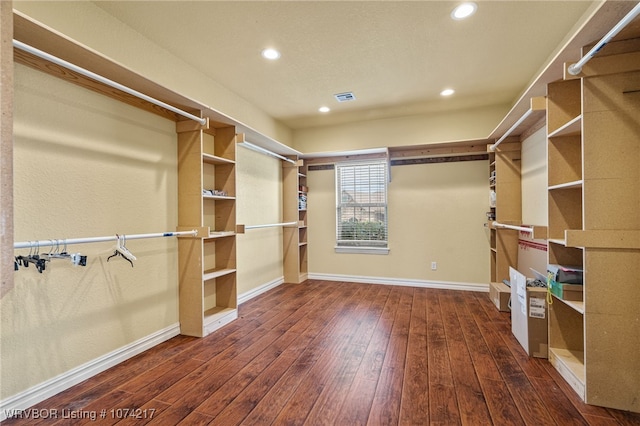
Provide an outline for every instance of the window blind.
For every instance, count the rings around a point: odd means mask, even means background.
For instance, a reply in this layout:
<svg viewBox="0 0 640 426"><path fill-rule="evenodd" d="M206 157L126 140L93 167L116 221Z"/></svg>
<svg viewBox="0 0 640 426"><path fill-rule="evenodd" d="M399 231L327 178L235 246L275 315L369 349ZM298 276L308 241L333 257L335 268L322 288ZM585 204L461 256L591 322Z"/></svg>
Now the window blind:
<svg viewBox="0 0 640 426"><path fill-rule="evenodd" d="M370 247L374 248L387 247L387 197L388 165L386 161L380 161L340 164L336 165L336 189L337 201L336 239L338 247Z"/></svg>

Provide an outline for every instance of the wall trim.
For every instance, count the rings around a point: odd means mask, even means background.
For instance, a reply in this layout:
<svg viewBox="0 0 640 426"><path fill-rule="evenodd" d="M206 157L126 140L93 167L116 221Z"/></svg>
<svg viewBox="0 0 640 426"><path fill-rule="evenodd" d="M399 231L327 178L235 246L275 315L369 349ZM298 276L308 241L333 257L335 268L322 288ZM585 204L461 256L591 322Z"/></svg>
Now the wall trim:
<svg viewBox="0 0 640 426"><path fill-rule="evenodd" d="M126 360L180 334L180 323L176 323L106 354L19 393L0 402L0 421L5 420L10 413L24 410L57 394Z"/></svg>
<svg viewBox="0 0 640 426"><path fill-rule="evenodd" d="M471 291L489 292L489 283L469 283L445 281L435 281L399 278L377 277L370 277L346 275L315 273L309 273L309 279L325 280L330 281L343 281L360 283L381 284L385 285L406 286L425 288L443 289Z"/></svg>
<svg viewBox="0 0 640 426"><path fill-rule="evenodd" d="M282 276L260 286L242 294L238 296L238 304L241 304L284 283L284 277Z"/></svg>

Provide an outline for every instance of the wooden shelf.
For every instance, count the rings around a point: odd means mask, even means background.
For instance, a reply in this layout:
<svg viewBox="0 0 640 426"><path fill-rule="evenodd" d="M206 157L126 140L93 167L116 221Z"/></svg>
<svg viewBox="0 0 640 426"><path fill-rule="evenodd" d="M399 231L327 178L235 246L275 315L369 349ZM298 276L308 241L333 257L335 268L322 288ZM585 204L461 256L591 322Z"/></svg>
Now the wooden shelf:
<svg viewBox="0 0 640 426"><path fill-rule="evenodd" d="M564 239L550 238L547 240L550 244L551 243L559 245L566 247L566 242Z"/></svg>
<svg viewBox="0 0 640 426"><path fill-rule="evenodd" d="M640 77L640 66L636 65L633 71L597 73L551 83L547 87L548 113L547 125L548 181L548 264L580 265L584 270L583 301L569 301L553 297L553 303L549 305L549 361L585 403L640 413L640 368L640 353L637 349L637 331L630 326L640 316L640 287L632 285L640 275L640 218L636 212L640 201L640 147L638 143L638 118L640 114L640 103L629 101L630 86L636 88ZM615 63L626 50L638 52L638 44L613 42L616 46L609 45L598 55L601 61L610 63L609 70L615 70Z"/></svg>
<svg viewBox="0 0 640 426"><path fill-rule="evenodd" d="M299 209L300 196L307 196L308 192L306 171L307 167L301 159L295 165L288 163L283 163L283 218L285 222L296 222L298 226L285 228L283 232L283 242L284 254L283 265L285 282L294 283L300 283L306 280L308 275L307 254L307 209ZM307 191L299 190L304 187Z"/></svg>
<svg viewBox="0 0 640 426"><path fill-rule="evenodd" d="M236 232L232 231L210 231L210 233L208 237L204 237L205 239L209 239L224 238L234 236L236 235Z"/></svg>
<svg viewBox="0 0 640 426"><path fill-rule="evenodd" d="M180 120L176 126L178 137L178 216L179 228L195 227L207 230L203 238L179 240L179 310L181 334L199 337L204 337L237 317L236 248L236 187L236 164L234 160L237 137L234 126L216 127L198 126ZM213 195L203 194L203 188L224 191L227 195Z"/></svg>
<svg viewBox="0 0 640 426"><path fill-rule="evenodd" d="M205 194L202 195L203 199L218 200L235 200L236 198L237 197L229 196L224 196L208 195L204 195Z"/></svg>
<svg viewBox="0 0 640 426"><path fill-rule="evenodd" d="M221 307L217 306L212 308L208 309L204 312L205 322L209 323L216 320L221 317L225 316L235 311L235 309L225 307Z"/></svg>
<svg viewBox="0 0 640 426"><path fill-rule="evenodd" d="M554 303L558 302L566 304L568 306L576 311L581 314L584 314L585 310L584 309L584 301L571 301L558 298L555 295L551 297L553 297Z"/></svg>
<svg viewBox="0 0 640 426"><path fill-rule="evenodd" d="M521 165L521 143L505 141L498 146L494 152L488 148L490 161L489 176L490 180L489 185L490 190L494 190L496 194L495 206L489 206L490 211L495 213L496 221L507 224L521 224L521 175L520 171ZM517 266L518 238L518 231L507 229L496 230L493 226L493 221L488 221L487 226L490 230L490 246L491 280L500 282L505 279L509 279L509 266ZM495 181L491 185L491 176L495 170Z"/></svg>
<svg viewBox="0 0 640 426"><path fill-rule="evenodd" d="M583 400L585 397L585 384L586 382L584 360L584 352L550 347L549 350L549 361L556 369L560 374Z"/></svg>
<svg viewBox="0 0 640 426"><path fill-rule="evenodd" d="M213 269L215 270L208 270L204 271L203 276L203 281L206 281L221 277L232 273L236 272L236 269L221 269L217 270Z"/></svg>

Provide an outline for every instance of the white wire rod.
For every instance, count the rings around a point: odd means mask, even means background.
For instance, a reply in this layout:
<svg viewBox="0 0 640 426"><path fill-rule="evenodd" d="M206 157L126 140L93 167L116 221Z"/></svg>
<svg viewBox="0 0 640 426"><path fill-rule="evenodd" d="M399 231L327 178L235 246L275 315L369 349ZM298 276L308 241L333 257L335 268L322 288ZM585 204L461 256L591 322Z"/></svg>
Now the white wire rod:
<svg viewBox="0 0 640 426"><path fill-rule="evenodd" d="M74 244L93 243L112 241L116 241L119 239L114 235L109 236L69 239L53 239L34 241L30 241L14 243L14 249L31 248L36 248L52 246L61 246ZM199 233L196 229L191 231L170 232L142 234L126 235L120 235L124 240L145 239L163 237L169 237L186 236L188 235L195 236Z"/></svg>
<svg viewBox="0 0 640 426"><path fill-rule="evenodd" d="M112 87L149 102L190 119L196 121L202 125L206 125L207 121L205 118L198 117L164 102L151 97L121 84L90 71L57 57L14 39L13 46L19 49L56 64L75 72Z"/></svg>
<svg viewBox="0 0 640 426"><path fill-rule="evenodd" d="M274 157L293 164L297 164L296 161L273 152L266 149L245 141L238 144L238 145L243 146L246 148Z"/></svg>
<svg viewBox="0 0 640 426"><path fill-rule="evenodd" d="M503 228L516 230L533 234L534 231L533 228L524 227L511 225L503 224L495 221L491 223L494 228Z"/></svg>
<svg viewBox="0 0 640 426"><path fill-rule="evenodd" d="M636 17L640 14L640 2L635 7L612 28L594 47L577 62L571 65L567 69L568 73L575 76L581 73L583 67L588 61L594 57L597 52L601 49L614 37L627 25Z"/></svg>
<svg viewBox="0 0 640 426"><path fill-rule="evenodd" d="M297 222L288 222L284 223L265 224L259 225L248 225L244 227L245 230L252 229L262 228L275 227L280 227L297 225Z"/></svg>
<svg viewBox="0 0 640 426"><path fill-rule="evenodd" d="M498 146L498 145L504 141L518 126L524 122L533 111L533 109L529 108L525 114L513 124L513 126L507 130L507 132L492 145L489 148L493 153Z"/></svg>

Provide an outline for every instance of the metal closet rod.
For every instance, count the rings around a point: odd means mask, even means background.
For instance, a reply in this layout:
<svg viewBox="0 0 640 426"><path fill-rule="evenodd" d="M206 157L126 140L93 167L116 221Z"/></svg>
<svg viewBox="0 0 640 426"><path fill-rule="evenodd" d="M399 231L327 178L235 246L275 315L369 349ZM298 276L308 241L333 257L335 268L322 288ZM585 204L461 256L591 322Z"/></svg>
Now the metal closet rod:
<svg viewBox="0 0 640 426"><path fill-rule="evenodd" d="M251 229L264 228L273 227L277 227L292 226L297 225L297 222L287 222L285 223L264 224L260 225L245 225L244 228L246 230Z"/></svg>
<svg viewBox="0 0 640 426"><path fill-rule="evenodd" d="M516 230L533 234L534 230L532 228L517 226L504 224L494 221L493 220L492 225L495 228L503 228Z"/></svg>
<svg viewBox="0 0 640 426"><path fill-rule="evenodd" d="M518 120L514 123L512 127L507 130L507 132L492 145L488 148L493 152L497 148L499 144L503 142L517 127L524 122L533 111L533 109L529 108L525 114Z"/></svg>
<svg viewBox="0 0 640 426"><path fill-rule="evenodd" d="M198 117L185 111L179 109L171 105L151 97L121 84L59 58L19 41L14 39L13 46L19 49L80 74L109 86L149 102L190 119L196 121L202 125L206 125L207 121L205 118Z"/></svg>
<svg viewBox="0 0 640 426"><path fill-rule="evenodd" d="M594 47L577 62L571 65L567 69L568 73L575 76L581 73L583 67L587 62L628 24L636 17L640 14L640 2L635 7L612 28Z"/></svg>
<svg viewBox="0 0 640 426"><path fill-rule="evenodd" d="M94 243L118 240L117 236L111 235L110 236L69 239L54 239L35 241L31 241L14 243L14 249L29 248L37 248L42 247L89 243ZM170 237L185 236L189 235L193 236L197 236L198 232L197 230L190 231L171 232L157 233L142 234L126 235L119 235L126 240L141 239L146 239L162 237Z"/></svg>
<svg viewBox="0 0 640 426"><path fill-rule="evenodd" d="M297 164L296 161L273 152L259 146L253 144L245 141L237 144L246 148L271 156L275 157L293 164Z"/></svg>

